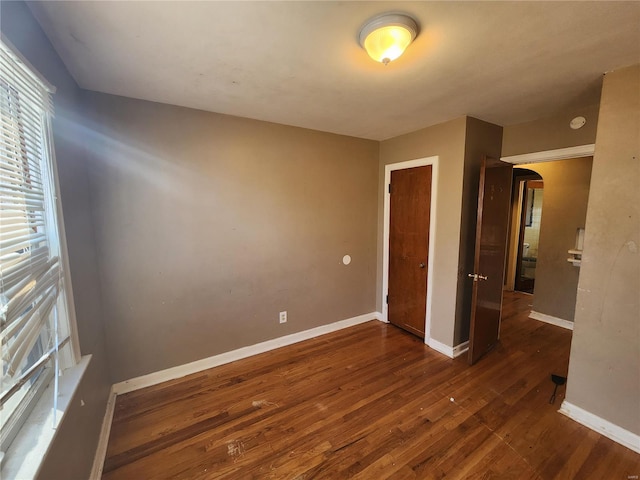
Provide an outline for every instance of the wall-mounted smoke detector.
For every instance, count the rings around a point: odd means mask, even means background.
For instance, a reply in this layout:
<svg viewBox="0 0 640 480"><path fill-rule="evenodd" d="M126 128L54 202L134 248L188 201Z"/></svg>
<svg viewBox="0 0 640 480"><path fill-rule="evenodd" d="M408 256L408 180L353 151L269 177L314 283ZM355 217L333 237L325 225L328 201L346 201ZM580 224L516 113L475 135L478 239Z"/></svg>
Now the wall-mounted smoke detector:
<svg viewBox="0 0 640 480"><path fill-rule="evenodd" d="M586 121L585 117L581 116L580 116L573 118L570 123L570 127L575 130L579 129L585 125Z"/></svg>

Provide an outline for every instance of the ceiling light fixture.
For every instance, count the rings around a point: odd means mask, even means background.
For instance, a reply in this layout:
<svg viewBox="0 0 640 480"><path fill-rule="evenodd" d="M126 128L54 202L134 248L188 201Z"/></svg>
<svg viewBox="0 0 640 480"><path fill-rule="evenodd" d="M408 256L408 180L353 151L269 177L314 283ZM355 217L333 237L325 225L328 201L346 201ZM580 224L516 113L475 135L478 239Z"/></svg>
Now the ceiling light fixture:
<svg viewBox="0 0 640 480"><path fill-rule="evenodd" d="M396 59L403 54L405 50L418 34L418 26L416 21L407 15L401 14L388 13L377 16L366 23L360 30L359 39L360 44L367 52L371 58L386 65L391 61Z"/></svg>

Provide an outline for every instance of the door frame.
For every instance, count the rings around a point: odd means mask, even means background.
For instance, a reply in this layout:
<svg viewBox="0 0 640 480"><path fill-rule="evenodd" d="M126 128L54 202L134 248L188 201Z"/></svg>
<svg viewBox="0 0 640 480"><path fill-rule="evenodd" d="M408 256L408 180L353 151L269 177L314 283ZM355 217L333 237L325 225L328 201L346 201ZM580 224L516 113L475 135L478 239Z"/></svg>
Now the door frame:
<svg viewBox="0 0 640 480"><path fill-rule="evenodd" d="M436 214L437 210L438 165L440 156L433 156L385 165L384 190L383 237L383 268L381 297L382 301L382 321L388 324L388 305L385 299L388 293L389 275L389 242L390 220L390 200L389 187L391 179L391 171L400 170L430 165L432 167L429 238L427 269L427 282L424 343L428 345L430 338L430 332L432 309L433 274L437 218Z"/></svg>
<svg viewBox="0 0 640 480"><path fill-rule="evenodd" d="M520 165L522 164L537 163L551 161L564 160L574 158L593 156L595 152L595 144L586 144L578 146L551 150L540 151L518 155L506 156L501 157L500 160L504 162Z"/></svg>

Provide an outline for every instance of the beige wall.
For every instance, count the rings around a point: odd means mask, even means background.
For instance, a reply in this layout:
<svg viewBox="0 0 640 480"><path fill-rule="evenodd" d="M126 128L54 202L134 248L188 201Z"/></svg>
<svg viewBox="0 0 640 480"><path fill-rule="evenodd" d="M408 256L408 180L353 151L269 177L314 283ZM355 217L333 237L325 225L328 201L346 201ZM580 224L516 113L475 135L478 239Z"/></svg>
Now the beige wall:
<svg viewBox="0 0 640 480"><path fill-rule="evenodd" d="M95 220L104 299L107 336L113 381L128 379L292 333L375 311L376 232L378 157L377 142L108 95L85 92L98 124L88 125L85 137L91 136L95 154L90 167L93 189L93 216ZM289 323L279 325L277 312L287 310ZM346 253L353 259L347 267L340 262Z"/></svg>
<svg viewBox="0 0 640 480"><path fill-rule="evenodd" d="M454 346L468 339L468 320L470 295L465 282L469 259L473 265L473 238L475 234L475 223L480 159L483 152L498 156L500 151L501 128L473 118L461 117L451 121L381 142L378 190L378 224L377 309L382 311L382 290L383 210L385 189L384 176L385 165L426 157L439 156L437 187L436 236L435 241L433 277L429 279L433 287L431 337L447 346Z"/></svg>
<svg viewBox="0 0 640 480"><path fill-rule="evenodd" d="M85 354L93 354L93 358L74 397L39 473L39 479L64 479L88 478L92 464L111 383L108 376L102 317L100 287L97 269L93 223L90 208L90 192L86 167L86 153L77 127L84 122L79 101L79 90L24 2L1 2L1 30L27 60L57 88L54 100L56 114L53 124L55 146L69 257L70 269L81 352Z"/></svg>
<svg viewBox="0 0 640 480"><path fill-rule="evenodd" d="M432 310L431 337L452 347L454 334L457 279L464 162L464 145L466 126L466 116L454 120L380 142L380 161L378 177L378 229L377 282L376 293L378 311L382 311L382 269L383 233L384 177L385 165L432 156L439 156L437 187L436 238L429 241L435 241L433 277L428 279L432 284L433 299Z"/></svg>
<svg viewBox="0 0 640 480"><path fill-rule="evenodd" d="M567 262L569 249L575 248L576 232L578 228L584 228L588 201L592 161L591 157L523 165L523 167L536 172L542 176L544 183L544 189L535 284L532 310L573 322L580 269Z"/></svg>
<svg viewBox="0 0 640 480"><path fill-rule="evenodd" d="M640 64L606 74L604 81L586 223L583 260L580 275L567 387L567 401L638 435L640 431L640 255L640 190L637 183L640 178Z"/></svg>
<svg viewBox="0 0 640 480"><path fill-rule="evenodd" d="M502 149L502 156L508 156L570 147L595 143L598 120L598 104L587 107L565 111L554 116L538 119L533 121L504 127L504 135ZM586 124L578 130L570 129L569 122L578 115L586 118Z"/></svg>

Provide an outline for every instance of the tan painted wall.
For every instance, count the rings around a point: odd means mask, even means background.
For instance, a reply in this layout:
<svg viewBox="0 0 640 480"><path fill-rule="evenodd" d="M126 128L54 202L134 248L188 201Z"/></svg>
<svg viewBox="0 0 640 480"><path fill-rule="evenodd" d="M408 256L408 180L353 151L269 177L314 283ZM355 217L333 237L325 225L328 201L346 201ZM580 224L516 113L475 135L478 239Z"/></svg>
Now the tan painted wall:
<svg viewBox="0 0 640 480"><path fill-rule="evenodd" d="M586 223L583 261L580 275L567 387L567 401L638 435L640 431L640 191L637 184L640 177L640 64L606 74L604 81Z"/></svg>
<svg viewBox="0 0 640 480"><path fill-rule="evenodd" d="M96 154L90 169L93 187L93 215L95 219L107 323L106 330L114 381L124 380L296 332L375 311L376 230L378 163L378 142L371 141L114 96L86 92L99 124L88 127ZM288 324L278 324L278 312L288 310ZM341 261L344 254L352 255L352 263L346 267Z"/></svg>
<svg viewBox="0 0 640 480"><path fill-rule="evenodd" d="M544 190L535 286L532 310L573 322L580 269L567 262L568 250L574 248L577 228L584 228L588 201L592 158L583 158L524 165L528 169L538 173L543 177Z"/></svg>
<svg viewBox="0 0 640 480"><path fill-rule="evenodd" d="M383 212L385 188L384 173L386 165L431 156L439 156L438 190L436 219L435 260L432 282L433 288L431 337L447 346L454 346L468 340L472 282L467 282L467 273L473 269L473 261L479 175L481 156L486 154L496 157L500 155L502 128L498 126L470 117L462 117L454 120L381 142L380 149L378 232L377 309L382 311L382 290Z"/></svg>
<svg viewBox="0 0 640 480"><path fill-rule="evenodd" d="M598 120L598 104L587 107L565 111L551 117L547 117L524 123L504 127L504 135L502 149L502 156L508 156L570 147L595 143ZM579 130L574 130L569 127L570 120L577 116L584 116L588 122Z"/></svg>
<svg viewBox="0 0 640 480"><path fill-rule="evenodd" d="M464 163L464 143L466 127L466 117L461 117L454 120L381 142L378 188L378 226L377 285L376 290L378 311L382 311L382 262L383 240L384 168L388 164L439 155L438 192L436 218L437 227L435 242L435 261L432 278L433 294L431 337L452 347L454 335L457 280Z"/></svg>
<svg viewBox="0 0 640 480"><path fill-rule="evenodd" d="M83 123L78 87L26 6L23 2L1 2L1 30L27 60L57 88L54 100L56 114L53 124L55 146L69 257L70 268L81 354L93 354L92 360L64 418L56 433L56 437L42 465L38 479L71 479L88 478L97 444L110 386L104 340L100 288L92 218L89 207L90 191L86 168L86 158L82 138L78 138L78 125Z"/></svg>

